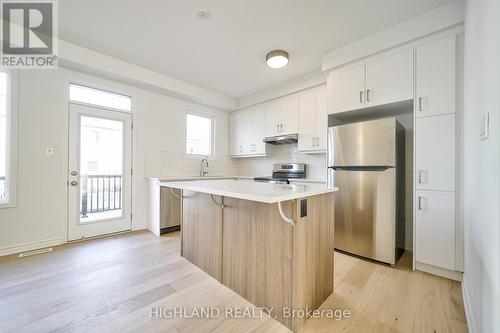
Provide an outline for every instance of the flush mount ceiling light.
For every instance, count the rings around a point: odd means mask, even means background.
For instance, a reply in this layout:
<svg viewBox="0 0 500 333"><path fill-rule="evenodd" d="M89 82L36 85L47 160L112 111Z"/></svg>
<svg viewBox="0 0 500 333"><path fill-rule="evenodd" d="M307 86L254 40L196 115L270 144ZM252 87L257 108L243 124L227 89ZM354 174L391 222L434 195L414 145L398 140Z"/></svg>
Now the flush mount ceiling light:
<svg viewBox="0 0 500 333"><path fill-rule="evenodd" d="M266 55L266 62L268 66L275 69L285 67L288 63L289 55L287 51L281 50L273 50Z"/></svg>

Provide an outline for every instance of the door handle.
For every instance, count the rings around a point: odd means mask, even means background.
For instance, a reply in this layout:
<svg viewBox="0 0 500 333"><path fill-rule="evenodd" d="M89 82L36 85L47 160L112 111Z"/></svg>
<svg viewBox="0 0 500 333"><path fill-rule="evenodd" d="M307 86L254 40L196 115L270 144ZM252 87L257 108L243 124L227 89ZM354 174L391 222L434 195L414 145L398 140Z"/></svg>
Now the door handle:
<svg viewBox="0 0 500 333"><path fill-rule="evenodd" d="M426 184L428 182L427 171L423 170L419 170L418 173L418 183L421 184Z"/></svg>
<svg viewBox="0 0 500 333"><path fill-rule="evenodd" d="M360 104L363 104L364 100L363 102L363 91L360 91L359 94L359 100Z"/></svg>
<svg viewBox="0 0 500 333"><path fill-rule="evenodd" d="M371 90L369 88L366 92L366 101L369 102L370 102L370 94Z"/></svg>
<svg viewBox="0 0 500 333"><path fill-rule="evenodd" d="M425 97L419 97L418 100L418 111L425 111L427 107L426 103L427 101L427 99Z"/></svg>
<svg viewBox="0 0 500 333"><path fill-rule="evenodd" d="M418 210L426 210L427 208L425 202L425 198L421 196L419 196L418 199Z"/></svg>
<svg viewBox="0 0 500 333"><path fill-rule="evenodd" d="M77 186L78 184L78 182L76 181L71 181L70 184L72 186Z"/></svg>

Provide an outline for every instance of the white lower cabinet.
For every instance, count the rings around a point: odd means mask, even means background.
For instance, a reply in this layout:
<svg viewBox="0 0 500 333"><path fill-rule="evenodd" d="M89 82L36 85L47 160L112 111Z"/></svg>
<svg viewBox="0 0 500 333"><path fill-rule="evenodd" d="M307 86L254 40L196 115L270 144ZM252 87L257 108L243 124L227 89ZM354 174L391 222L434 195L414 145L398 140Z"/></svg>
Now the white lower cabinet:
<svg viewBox="0 0 500 333"><path fill-rule="evenodd" d="M416 261L422 263L450 270L455 270L455 253L456 243L455 220L455 192L432 191L416 190L416 197Z"/></svg>

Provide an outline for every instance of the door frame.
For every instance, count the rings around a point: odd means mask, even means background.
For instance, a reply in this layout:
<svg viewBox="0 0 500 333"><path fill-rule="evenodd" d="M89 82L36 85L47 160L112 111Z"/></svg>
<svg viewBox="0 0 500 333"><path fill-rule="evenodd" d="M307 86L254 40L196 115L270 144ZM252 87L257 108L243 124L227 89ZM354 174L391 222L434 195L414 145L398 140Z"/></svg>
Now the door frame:
<svg viewBox="0 0 500 333"><path fill-rule="evenodd" d="M67 131L67 144L66 185L66 237L66 242L74 242L89 239L103 237L114 234L133 231L133 209L134 169L135 164L134 157L134 117L135 99L129 95L125 95L131 97L132 101L132 107L131 111L122 110L95 105L96 104L68 101L68 107L67 114L68 118ZM72 105L97 109L109 112L115 112L130 116L130 126L127 130L124 126L124 130L130 131L130 151L128 152L130 155L130 184L129 189L130 193L128 203L130 206L129 212L130 218L129 220L130 224L128 229L119 231L89 236L87 237L70 240L70 226L71 220L70 211L71 213L70 204L70 170L71 148L70 142L71 138L70 124L71 120L71 107ZM85 86L101 90L114 92L113 90L97 88L87 84ZM116 120L104 116L101 117L104 119ZM126 202L124 197L123 206L121 207L125 207ZM105 219L100 221L108 221L113 219ZM89 222L90 225L98 222L98 221L93 222ZM96 115L89 114L89 116L94 116ZM125 170L123 172L125 175Z"/></svg>

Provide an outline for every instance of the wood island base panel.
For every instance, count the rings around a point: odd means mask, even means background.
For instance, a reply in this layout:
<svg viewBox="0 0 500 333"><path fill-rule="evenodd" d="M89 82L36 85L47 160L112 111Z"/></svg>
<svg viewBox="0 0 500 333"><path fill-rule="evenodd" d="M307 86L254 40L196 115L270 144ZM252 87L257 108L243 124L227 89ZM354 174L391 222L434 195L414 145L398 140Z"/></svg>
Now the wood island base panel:
<svg viewBox="0 0 500 333"><path fill-rule="evenodd" d="M267 203L187 191L183 191L182 226L182 256L258 307L272 308L270 315L295 332L305 323L306 317L291 316L292 310L317 309L333 291L334 277L334 234L333 207L334 193L326 193L282 202L283 213L294 221L293 225L286 222L279 213L278 203Z"/></svg>

